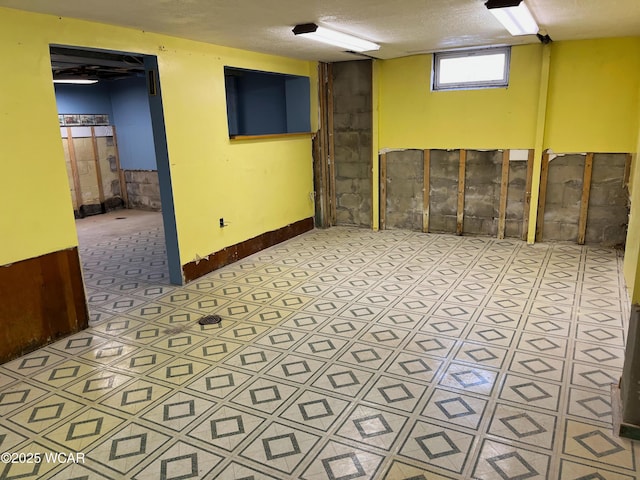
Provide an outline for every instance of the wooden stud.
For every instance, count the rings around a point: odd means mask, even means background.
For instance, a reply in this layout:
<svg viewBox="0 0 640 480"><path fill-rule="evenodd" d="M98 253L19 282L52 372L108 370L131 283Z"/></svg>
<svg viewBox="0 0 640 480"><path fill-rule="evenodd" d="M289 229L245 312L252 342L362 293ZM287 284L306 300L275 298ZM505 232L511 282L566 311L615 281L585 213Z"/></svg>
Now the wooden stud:
<svg viewBox="0 0 640 480"><path fill-rule="evenodd" d="M549 153L544 153L542 157L541 167L540 188L537 219L536 236L536 241L542 241L543 235L544 219L544 215L546 199L546 194L548 178L549 164Z"/></svg>
<svg viewBox="0 0 640 480"><path fill-rule="evenodd" d="M121 167L119 156L117 139L116 128L115 126L111 126L113 135L113 140L114 146L116 167L120 181L122 197L125 207L125 208L129 208L128 193L127 191L126 180L124 173Z"/></svg>
<svg viewBox="0 0 640 480"><path fill-rule="evenodd" d="M329 190L330 212L331 225L335 225L337 220L336 203L337 204L335 178L335 154L334 131L334 111L333 88L333 72L332 65L328 63L327 93L328 133L328 172Z"/></svg>
<svg viewBox="0 0 640 480"><path fill-rule="evenodd" d="M588 211L592 174L594 153L588 153L586 157L585 162L583 181L583 188L580 208L580 212L578 228L578 244L584 245L585 241L586 233Z"/></svg>
<svg viewBox="0 0 640 480"><path fill-rule="evenodd" d="M503 152L502 161L501 186L499 208L498 231L498 239L504 239L505 235L506 213L508 191L509 175L509 164L510 150L506 149Z"/></svg>
<svg viewBox="0 0 640 480"><path fill-rule="evenodd" d="M71 127L67 127L67 138L69 155L73 181L76 199L76 207L79 213L83 202L79 174L78 170L73 136Z"/></svg>
<svg viewBox="0 0 640 480"><path fill-rule="evenodd" d="M527 162L526 183L523 202L523 217L522 240L526 241L528 236L530 211L531 205L531 195L533 175L533 167L535 155L535 149L529 149Z"/></svg>
<svg viewBox="0 0 640 480"><path fill-rule="evenodd" d="M430 150L426 148L423 152L423 169L424 173L423 190L423 226L422 231L427 234L429 230L430 210Z"/></svg>
<svg viewBox="0 0 640 480"><path fill-rule="evenodd" d="M321 213L321 225L324 229L330 226L329 217L328 176L328 168L327 161L328 157L327 134L327 91L326 87L327 75L327 63L320 63L319 68L319 107L320 113L319 144L319 179L320 185L316 187L317 193L320 197Z"/></svg>
<svg viewBox="0 0 640 480"><path fill-rule="evenodd" d="M380 156L380 165L379 169L380 173L380 190L379 194L380 198L379 215L379 230L386 230L386 212L387 190L387 154L383 152Z"/></svg>
<svg viewBox="0 0 640 480"><path fill-rule="evenodd" d="M461 148L460 153L459 169L458 184L458 192L457 215L456 235L463 235L464 210L465 188L465 177L466 165L467 151Z"/></svg>
<svg viewBox="0 0 640 480"><path fill-rule="evenodd" d="M103 209L104 207L105 197L104 193L103 182L99 159L99 152L96 134L95 133L95 128L93 125L91 128L92 141L93 153L96 171L96 174L98 185L99 201Z"/></svg>
<svg viewBox="0 0 640 480"><path fill-rule="evenodd" d="M625 168L623 180L623 188L629 186L630 177L632 161L632 155L627 153L626 157Z"/></svg>

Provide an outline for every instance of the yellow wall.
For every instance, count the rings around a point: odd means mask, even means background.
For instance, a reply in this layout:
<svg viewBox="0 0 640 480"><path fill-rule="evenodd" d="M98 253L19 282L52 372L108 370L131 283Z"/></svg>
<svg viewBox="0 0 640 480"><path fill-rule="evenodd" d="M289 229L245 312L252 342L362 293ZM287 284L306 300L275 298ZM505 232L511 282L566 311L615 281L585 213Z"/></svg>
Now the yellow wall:
<svg viewBox="0 0 640 480"><path fill-rule="evenodd" d="M631 208L625 249L624 264L624 274L627 286L632 303L640 304L640 164L640 101L638 101L638 109L636 129L637 133L637 142L632 161L632 168L630 178L629 186L631 202Z"/></svg>
<svg viewBox="0 0 640 480"><path fill-rule="evenodd" d="M422 55L382 61L380 69L380 138L378 148L533 148L536 136L536 121L542 54L542 45L513 46L509 88L434 92L430 90L432 55ZM626 38L552 42L549 86L543 148L550 148L557 152L635 152L638 87L640 76L640 37Z"/></svg>
<svg viewBox="0 0 640 480"><path fill-rule="evenodd" d="M497 148L530 148L534 146L542 45L512 47L510 82L509 88L456 91L430 91L432 55L421 55L383 61L380 70L380 133L379 148L466 148L470 149Z"/></svg>
<svg viewBox="0 0 640 480"><path fill-rule="evenodd" d="M552 43L548 109L545 136L545 147L558 152L633 152L636 148L638 96L638 83L640 75L640 37L559 42Z"/></svg>
<svg viewBox="0 0 640 480"><path fill-rule="evenodd" d="M112 26L0 8L0 57L11 69L4 69L0 78L0 162L2 166L0 183L0 265L77 245L71 201L57 119L56 103L51 79L49 44L60 44L157 55L158 59L181 260L183 264L236 243L313 215L311 138L302 138L247 142L233 142L228 139L223 70L224 65L311 76L312 128L317 128L316 63L259 54ZM223 216L230 226L220 229L217 222Z"/></svg>

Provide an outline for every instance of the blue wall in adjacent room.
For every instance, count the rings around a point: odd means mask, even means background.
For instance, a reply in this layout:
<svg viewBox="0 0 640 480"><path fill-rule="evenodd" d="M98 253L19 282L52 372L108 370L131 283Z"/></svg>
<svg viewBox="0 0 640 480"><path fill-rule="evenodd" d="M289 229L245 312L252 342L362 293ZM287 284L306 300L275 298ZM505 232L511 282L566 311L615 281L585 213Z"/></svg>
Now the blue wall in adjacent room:
<svg viewBox="0 0 640 480"><path fill-rule="evenodd" d="M287 133L307 132L311 132L310 119L310 82L308 77L294 77L292 76L285 79L286 110L287 128Z"/></svg>
<svg viewBox="0 0 640 480"><path fill-rule="evenodd" d="M100 82L96 84L84 85L54 84L58 113L61 114L108 114L112 123L113 121L113 115L110 94L109 82Z"/></svg>
<svg viewBox="0 0 640 480"><path fill-rule="evenodd" d="M238 78L238 88L242 94L238 97L238 111L240 123L240 129L242 133L255 135L280 133L287 131L286 106L284 100L285 96L284 77L279 75L257 74L248 74Z"/></svg>
<svg viewBox="0 0 640 480"><path fill-rule="evenodd" d="M118 146L122 168L128 170L157 170L156 161L146 82L144 77L133 77L112 82L110 87L113 121L117 129Z"/></svg>
<svg viewBox="0 0 640 480"><path fill-rule="evenodd" d="M97 114L108 114L112 125L115 125L116 129L121 167L125 170L157 170L156 161L146 82L145 77L131 77L125 79L100 82L94 85L55 85L55 89L58 113Z"/></svg>

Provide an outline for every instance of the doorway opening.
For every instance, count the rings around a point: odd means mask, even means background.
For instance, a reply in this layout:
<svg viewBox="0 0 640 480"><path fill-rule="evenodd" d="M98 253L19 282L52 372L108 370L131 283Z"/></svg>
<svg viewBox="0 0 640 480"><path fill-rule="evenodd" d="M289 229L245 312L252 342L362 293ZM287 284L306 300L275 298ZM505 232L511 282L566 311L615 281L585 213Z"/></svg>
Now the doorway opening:
<svg viewBox="0 0 640 480"><path fill-rule="evenodd" d="M117 304L117 296L91 295L106 287L116 294L156 285L168 289L170 284L183 284L179 255L157 58L151 55L50 45L52 72L62 141L65 153L70 189L78 233L91 319L96 319L93 309L95 299L103 300L102 306ZM123 253L127 248L133 251L127 256ZM120 256L121 266L114 262ZM152 237L142 241L144 235ZM99 304L94 311L100 312Z"/></svg>

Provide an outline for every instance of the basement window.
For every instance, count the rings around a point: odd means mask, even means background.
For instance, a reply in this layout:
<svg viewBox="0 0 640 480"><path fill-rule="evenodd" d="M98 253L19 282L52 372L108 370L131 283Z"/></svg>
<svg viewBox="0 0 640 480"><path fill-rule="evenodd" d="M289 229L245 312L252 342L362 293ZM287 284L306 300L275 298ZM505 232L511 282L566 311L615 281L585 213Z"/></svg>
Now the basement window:
<svg viewBox="0 0 640 480"><path fill-rule="evenodd" d="M507 87L509 81L510 47L499 47L501 48L481 49L451 52L440 52L434 54L433 69L433 90L451 90L474 89Z"/></svg>

